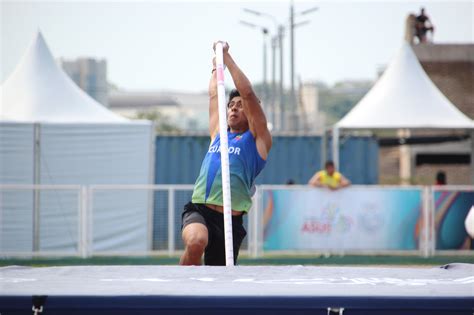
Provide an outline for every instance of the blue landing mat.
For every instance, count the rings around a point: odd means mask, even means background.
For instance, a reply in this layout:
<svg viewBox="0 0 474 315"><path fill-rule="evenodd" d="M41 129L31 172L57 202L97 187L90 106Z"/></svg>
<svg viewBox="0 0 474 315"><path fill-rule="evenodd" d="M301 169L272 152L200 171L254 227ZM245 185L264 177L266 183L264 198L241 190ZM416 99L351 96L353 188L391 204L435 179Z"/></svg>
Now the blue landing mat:
<svg viewBox="0 0 474 315"><path fill-rule="evenodd" d="M43 315L76 314L200 314L205 315L224 314L228 315L241 314L323 314L366 315L457 314L473 315L474 306L474 264L451 264L441 268L390 268L356 267L257 266L217 267L141 266L96 266L31 268L15 266L0 268L0 314L31 314L32 303L43 304Z"/></svg>

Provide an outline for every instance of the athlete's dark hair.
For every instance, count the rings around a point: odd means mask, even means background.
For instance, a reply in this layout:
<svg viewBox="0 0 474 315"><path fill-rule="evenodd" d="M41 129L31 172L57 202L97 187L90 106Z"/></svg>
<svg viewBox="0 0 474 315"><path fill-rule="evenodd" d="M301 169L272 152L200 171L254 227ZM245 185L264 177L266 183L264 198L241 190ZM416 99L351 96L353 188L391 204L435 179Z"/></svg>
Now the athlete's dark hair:
<svg viewBox="0 0 474 315"><path fill-rule="evenodd" d="M229 99L227 104L227 108L228 107L233 98L236 97L240 96L240 94L238 90L236 89L232 89L230 93L229 94Z"/></svg>

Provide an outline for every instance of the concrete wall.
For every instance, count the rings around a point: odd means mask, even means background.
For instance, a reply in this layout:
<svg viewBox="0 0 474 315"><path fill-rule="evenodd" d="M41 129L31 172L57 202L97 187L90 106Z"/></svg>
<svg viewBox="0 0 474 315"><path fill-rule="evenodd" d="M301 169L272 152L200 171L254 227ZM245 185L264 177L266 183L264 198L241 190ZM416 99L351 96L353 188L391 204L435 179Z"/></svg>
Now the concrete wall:
<svg viewBox="0 0 474 315"><path fill-rule="evenodd" d="M414 51L420 61L423 68L433 82L450 101L455 105L464 113L472 119L474 119L474 44L420 44L413 46Z"/></svg>

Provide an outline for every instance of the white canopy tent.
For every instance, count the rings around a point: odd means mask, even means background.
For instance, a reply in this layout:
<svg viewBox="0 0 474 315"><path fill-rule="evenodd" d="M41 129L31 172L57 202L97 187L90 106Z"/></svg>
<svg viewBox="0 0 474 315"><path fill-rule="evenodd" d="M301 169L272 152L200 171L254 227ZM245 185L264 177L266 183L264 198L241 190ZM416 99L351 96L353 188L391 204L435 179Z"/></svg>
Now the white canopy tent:
<svg viewBox="0 0 474 315"><path fill-rule="evenodd" d="M83 92L57 65L42 36L39 32L16 68L1 88L0 119L0 184L39 185L149 184L153 184L154 136L152 123L145 121L130 121L113 113ZM0 193L0 251L7 252L52 251L76 251L78 244L79 198L75 193L59 191L9 191L4 189ZM94 229L90 236L94 251L122 250L145 251L151 247L151 230L148 224L150 212L149 196L146 192L120 193L94 195L94 205L91 222Z"/></svg>
<svg viewBox="0 0 474 315"><path fill-rule="evenodd" d="M113 113L97 102L84 92L59 68L46 44L42 34L38 33L36 37L12 74L3 84L2 102L0 109L0 119L21 122L66 123L108 123L127 122L128 120Z"/></svg>
<svg viewBox="0 0 474 315"><path fill-rule="evenodd" d="M471 165L474 165L474 142L473 138L474 122L464 114L443 95L430 79L423 69L411 47L408 43L404 42L402 46L381 77L373 87L355 107L333 126L333 159L338 166L339 162L339 135L342 130L349 130L406 129L458 129L471 131Z"/></svg>

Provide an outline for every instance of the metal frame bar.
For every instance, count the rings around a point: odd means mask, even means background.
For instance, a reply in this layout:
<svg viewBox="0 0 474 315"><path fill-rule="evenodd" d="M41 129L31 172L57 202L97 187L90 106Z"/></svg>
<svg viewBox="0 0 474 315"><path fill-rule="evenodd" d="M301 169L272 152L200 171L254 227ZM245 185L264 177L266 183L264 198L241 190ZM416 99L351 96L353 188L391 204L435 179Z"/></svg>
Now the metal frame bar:
<svg viewBox="0 0 474 315"><path fill-rule="evenodd" d="M153 184L155 176L156 144L156 137L155 122L152 121L150 125L150 144L149 151L150 149L149 156L149 169L148 184ZM148 229L148 250L153 250L153 231L154 209L154 191L149 191L148 196L148 223L147 227Z"/></svg>
<svg viewBox="0 0 474 315"><path fill-rule="evenodd" d="M40 257L80 257L80 256L77 251L52 251L26 252L20 251L22 252L14 252L8 251L6 252L2 252L0 253L2 258L16 258L16 257L20 258L24 258L33 257L31 258Z"/></svg>
<svg viewBox="0 0 474 315"><path fill-rule="evenodd" d="M436 210L435 203L435 198L433 198L435 190L433 189L432 188L431 195L430 206L431 206L429 218L430 236L430 242L429 255L431 256L435 256L436 246L436 239L435 218L436 213L435 208Z"/></svg>
<svg viewBox="0 0 474 315"><path fill-rule="evenodd" d="M431 198L431 192L429 187L423 188L422 205L422 214L424 225L423 224L422 242L420 242L420 246L421 256L426 257L430 257L431 238L429 237L430 233L429 233L431 228L430 215Z"/></svg>
<svg viewBox="0 0 474 315"><path fill-rule="evenodd" d="M258 234L259 226L258 215L261 210L259 203L260 199L260 190L257 186L253 200L253 204L251 209L250 209L248 222L249 226L248 241L248 251L253 258L258 257Z"/></svg>
<svg viewBox="0 0 474 315"><path fill-rule="evenodd" d="M433 192L438 191L473 191L474 193L474 185L444 185L442 186L430 186Z"/></svg>
<svg viewBox="0 0 474 315"><path fill-rule="evenodd" d="M415 256L420 257L420 250L343 250L343 252L340 250L272 250L264 253L265 257L279 256L283 256L287 255L292 256L302 256L300 257L308 256L312 257L323 256L334 256L349 255L354 256L375 255L398 256Z"/></svg>
<svg viewBox="0 0 474 315"><path fill-rule="evenodd" d="M0 184L0 190L32 190L36 189L43 190L80 190L80 189L85 186L81 185L45 185L37 184L39 185L28 184L22 185L24 184Z"/></svg>
<svg viewBox="0 0 474 315"><path fill-rule="evenodd" d="M171 188L178 190L183 189L181 190L193 189L195 185L185 184L174 184L168 185L164 184L150 185L134 185L128 184L126 185L92 185L88 186L92 189L97 190L143 190L147 189L152 190L167 190ZM0 188L1 190L1 185Z"/></svg>
<svg viewBox="0 0 474 315"><path fill-rule="evenodd" d="M417 189L421 191L425 186L418 185L406 186L382 185L352 185L343 189L352 189L357 188L355 189L374 190L413 190ZM276 190L274 189L297 190L304 190L308 191L317 189L321 189L323 188L318 188L307 185L258 185L259 188L264 190L271 189ZM465 186L453 186L456 187L467 187ZM443 186L446 187L448 186ZM474 190L474 186L473 187Z"/></svg>
<svg viewBox="0 0 474 315"><path fill-rule="evenodd" d="M171 256L174 254L175 248L175 218L174 220L175 214L175 189L171 187L168 191L168 255Z"/></svg>

